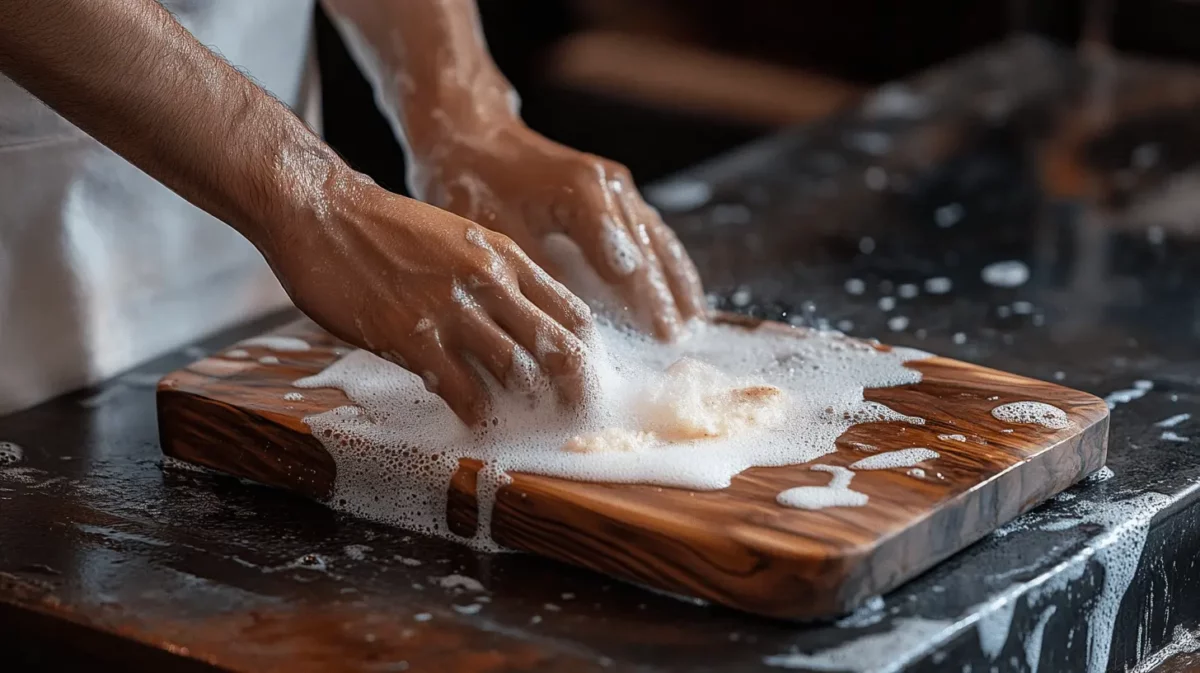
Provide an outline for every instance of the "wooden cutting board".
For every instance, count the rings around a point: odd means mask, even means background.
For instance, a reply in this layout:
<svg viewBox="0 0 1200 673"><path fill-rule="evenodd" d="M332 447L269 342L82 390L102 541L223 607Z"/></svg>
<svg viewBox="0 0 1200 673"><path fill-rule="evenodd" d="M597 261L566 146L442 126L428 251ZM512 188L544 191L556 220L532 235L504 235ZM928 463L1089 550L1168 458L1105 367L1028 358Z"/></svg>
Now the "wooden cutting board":
<svg viewBox="0 0 1200 673"><path fill-rule="evenodd" d="M801 510L776 505L777 493L796 486L825 486L831 476L804 465L746 470L721 491L697 492L649 486L594 484L519 473L497 496L491 533L505 547L533 552L652 587L770 616L803 619L827 618L849 612L868 598L889 591L1103 466L1106 457L1108 410L1102 399L1068 388L939 357L907 363L924 375L920 384L866 391L865 396L902 413L927 419L923 427L896 422L857 424L839 438L837 452L818 459L821 464L846 466L871 454L858 443L885 451L917 446L939 452L925 479L914 478L904 469L857 471L852 488L869 496L867 506ZM336 464L302 419L350 402L339 390L303 390L303 401L284 401L293 381L320 371L344 352L340 343L309 322L299 322L274 332L304 339L314 347L305 352L273 352L247 345L248 360L213 356L163 378L157 394L162 451L169 456L325 501L332 494ZM1067 430L1001 423L989 413L996 405L1023 400L1042 401L1062 409L1073 423ZM464 460L451 484L449 522L454 531L470 536L476 521L475 478L480 463ZM262 365L257 358L270 355L280 362ZM967 442L938 438L950 434L964 435Z"/></svg>

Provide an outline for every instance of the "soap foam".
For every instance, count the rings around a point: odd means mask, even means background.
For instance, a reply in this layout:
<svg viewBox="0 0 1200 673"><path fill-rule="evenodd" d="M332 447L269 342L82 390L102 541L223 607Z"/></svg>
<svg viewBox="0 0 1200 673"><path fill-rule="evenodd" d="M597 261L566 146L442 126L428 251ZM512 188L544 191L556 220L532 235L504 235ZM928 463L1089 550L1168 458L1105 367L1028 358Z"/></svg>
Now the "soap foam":
<svg viewBox="0 0 1200 673"><path fill-rule="evenodd" d="M492 497L512 471L585 481L647 484L701 490L724 489L733 476L750 467L803 464L835 450L835 440L853 424L889 421L924 422L863 399L863 389L918 383L921 374L903 364L929 355L912 349L880 349L839 335L798 329L781 332L720 325L698 325L677 343L662 343L602 322L588 348L593 375L581 412L565 414L551 394L511 395L496 389L492 419L484 431L466 428L439 397L427 391L419 377L366 351L352 351L319 374L296 382L297 388L340 388L353 403L304 419L334 459L338 470L330 505L356 515L467 543L481 549L496 549L489 536ZM685 357L716 368L740 387L772 386L782 391L783 409L775 423L716 438L666 442L622 451L576 452L562 450L575 436L615 429L638 432L645 394L664 384L667 370ZM479 529L472 538L453 535L445 522L448 485L463 458L475 458L485 463L478 476Z"/></svg>
<svg viewBox="0 0 1200 673"><path fill-rule="evenodd" d="M461 590L467 592L480 592L485 591L485 587L476 579L466 576L458 574L453 574L438 578L432 578L430 579L445 589L456 590Z"/></svg>
<svg viewBox="0 0 1200 673"><path fill-rule="evenodd" d="M798 669L810 671L839 671L857 673L876 673L897 671L897 663L912 659L916 654L938 647L953 631L954 624L950 621L925 619L916 617L897 618L889 631L868 634L852 640L848 640L831 648L810 654L795 652L764 657L762 662L767 666L788 669Z"/></svg>
<svg viewBox="0 0 1200 673"><path fill-rule="evenodd" d="M1146 380L1136 380L1130 389L1117 390L1107 395L1104 399L1109 409L1114 409L1117 405L1127 403L1145 396L1149 391L1153 389L1153 382Z"/></svg>
<svg viewBox="0 0 1200 673"><path fill-rule="evenodd" d="M1003 422L1011 424L1031 424L1040 425L1049 429L1059 430L1071 427L1072 423L1067 417L1066 413L1060 409L1051 405L1034 401L1019 401L998 406L991 411L992 416Z"/></svg>
<svg viewBox="0 0 1200 673"><path fill-rule="evenodd" d="M1024 644L1025 656L1027 668L1030 673L1038 673L1045 629L1050 619L1058 609L1055 605L1049 605L1043 611L1033 629L1029 632Z"/></svg>
<svg viewBox="0 0 1200 673"><path fill-rule="evenodd" d="M994 287L1011 288L1019 287L1027 282L1030 276L1030 269L1024 262L1017 260L1008 260L989 264L981 270L981 277L985 283Z"/></svg>
<svg viewBox="0 0 1200 673"><path fill-rule="evenodd" d="M23 459L24 452L21 446L11 442L4 441L0 443L0 466L10 465L18 463Z"/></svg>
<svg viewBox="0 0 1200 673"><path fill-rule="evenodd" d="M800 509L813 510L835 507L858 507L865 506L870 498L866 494L849 489L849 485L854 475L852 471L841 466L815 465L812 470L829 472L833 475L827 486L805 486L788 489L778 494L776 501L782 506Z"/></svg>
<svg viewBox="0 0 1200 673"><path fill-rule="evenodd" d="M921 447L916 447L876 454L860 460L850 465L851 470L875 470L913 467L922 462L938 458L939 454L935 451Z"/></svg>
<svg viewBox="0 0 1200 673"><path fill-rule="evenodd" d="M1183 413L1169 417L1154 424L1156 427L1167 428L1173 428L1186 421L1191 418L1191 414L1187 413Z"/></svg>
<svg viewBox="0 0 1200 673"><path fill-rule="evenodd" d="M311 350L311 345L301 339L294 337L275 335L264 335L239 342L238 346L243 348L256 346L279 352L301 352Z"/></svg>

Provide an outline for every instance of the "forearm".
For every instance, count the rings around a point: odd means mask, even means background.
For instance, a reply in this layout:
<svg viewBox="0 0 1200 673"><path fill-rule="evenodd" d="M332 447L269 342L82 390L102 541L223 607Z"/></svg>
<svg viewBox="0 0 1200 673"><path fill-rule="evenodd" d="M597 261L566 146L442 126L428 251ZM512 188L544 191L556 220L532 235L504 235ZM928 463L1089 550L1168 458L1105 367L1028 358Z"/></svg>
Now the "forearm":
<svg viewBox="0 0 1200 673"><path fill-rule="evenodd" d="M516 94L493 62L484 41L475 0L322 0L358 62L374 85L380 104L412 154L419 158L432 157L446 141L484 136L518 118Z"/></svg>
<svg viewBox="0 0 1200 673"><path fill-rule="evenodd" d="M289 110L194 39L157 2L145 0L0 0L0 70L89 134L200 207L238 229L260 248L282 234L275 225L293 221L320 209L321 189L349 169Z"/></svg>

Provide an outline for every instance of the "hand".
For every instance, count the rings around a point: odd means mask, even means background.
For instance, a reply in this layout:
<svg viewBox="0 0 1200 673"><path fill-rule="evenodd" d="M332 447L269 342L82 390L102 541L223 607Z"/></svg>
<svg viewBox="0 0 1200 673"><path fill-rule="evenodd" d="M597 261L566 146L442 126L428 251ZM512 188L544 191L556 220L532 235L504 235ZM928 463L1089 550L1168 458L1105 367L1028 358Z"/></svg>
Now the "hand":
<svg viewBox="0 0 1200 673"><path fill-rule="evenodd" d="M500 123L475 136L450 136L414 162L413 186L417 197L509 236L537 262L582 297L626 313L638 324L651 328L660 339L673 339L689 319L705 316L707 309L698 273L677 237L662 221L658 213L641 199L627 170L619 164L558 145L514 120ZM557 233L573 240L605 287L586 287L577 269L567 268L548 245ZM608 306L601 294L615 288L618 306Z"/></svg>
<svg viewBox="0 0 1200 673"><path fill-rule="evenodd" d="M286 237L275 236L265 254L296 305L333 335L413 371L470 426L488 422L491 398L482 377L489 375L510 391L530 391L549 379L563 402L577 403L582 395L584 357L592 320L587 306L532 262L511 240L443 210L389 193L362 178L332 198L314 226L289 226ZM474 360L486 374L471 366Z"/></svg>

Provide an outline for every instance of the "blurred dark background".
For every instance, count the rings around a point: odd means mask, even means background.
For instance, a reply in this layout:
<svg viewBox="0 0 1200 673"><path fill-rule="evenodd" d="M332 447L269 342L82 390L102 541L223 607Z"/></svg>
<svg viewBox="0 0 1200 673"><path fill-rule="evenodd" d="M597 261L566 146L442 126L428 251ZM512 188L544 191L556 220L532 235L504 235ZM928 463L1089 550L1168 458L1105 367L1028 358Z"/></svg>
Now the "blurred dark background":
<svg viewBox="0 0 1200 673"><path fill-rule="evenodd" d="M650 182L777 129L823 117L849 104L874 86L909 75L1021 31L1038 33L1068 45L1078 40L1086 11L1108 14L1109 39L1117 50L1148 57L1192 60L1200 58L1200 0L908 0L841 0L834 2L770 0L478 0L489 45L499 65L521 94L526 122L552 139L626 163L640 183ZM368 83L361 77L328 19L318 16L318 44L323 76L326 137L353 165L393 190L404 191L403 154L376 108Z"/></svg>

